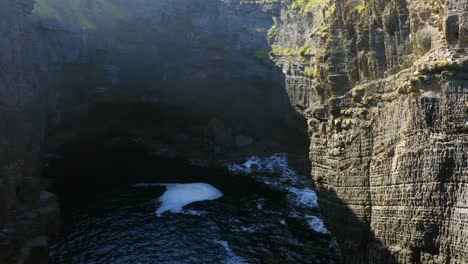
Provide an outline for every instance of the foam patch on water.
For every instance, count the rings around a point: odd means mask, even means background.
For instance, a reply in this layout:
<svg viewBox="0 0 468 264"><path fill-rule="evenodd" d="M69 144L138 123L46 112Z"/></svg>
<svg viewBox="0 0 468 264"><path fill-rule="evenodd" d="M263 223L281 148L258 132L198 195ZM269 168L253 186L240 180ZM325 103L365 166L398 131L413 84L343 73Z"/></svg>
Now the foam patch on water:
<svg viewBox="0 0 468 264"><path fill-rule="evenodd" d="M228 242L223 240L215 240L214 242L222 246L226 252L227 253L227 257L224 262L226 264L244 264L248 263L245 259L235 254L230 247Z"/></svg>
<svg viewBox="0 0 468 264"><path fill-rule="evenodd" d="M187 215L199 216L203 216L209 213L205 211L188 210L184 210L179 213L181 213Z"/></svg>
<svg viewBox="0 0 468 264"><path fill-rule="evenodd" d="M221 192L210 184L202 183L194 183L184 184L172 183L170 184L158 184L160 185L153 184L153 186L159 186L163 185L167 188L166 192L159 198L161 205L156 211L157 216L161 216L164 212L168 211L173 213L177 213L182 212L183 207L194 202L212 200L218 199L224 195Z"/></svg>
<svg viewBox="0 0 468 264"><path fill-rule="evenodd" d="M227 168L231 171L236 172L248 173L249 174L254 172L269 173L279 173L282 177L287 178L294 178L295 175L297 175L295 171L288 166L288 160L286 154L281 153L277 153L267 158L261 158L254 156L249 158L245 163L241 164L228 164Z"/></svg>
<svg viewBox="0 0 468 264"><path fill-rule="evenodd" d="M257 179L266 184L274 188L288 193L288 199L293 203L299 206L316 208L318 206L316 192L312 189L307 187L307 178L297 173L291 168L289 166L286 154L275 154L267 158L260 158L255 156L250 158L243 164L228 164L227 166L230 171L238 173L250 174L254 174ZM265 174L272 174L277 175L280 177L263 176L259 176L255 174Z"/></svg>
<svg viewBox="0 0 468 264"><path fill-rule="evenodd" d="M309 188L297 189L299 188L292 187L288 187L290 188L286 188L291 192L290 197L290 199L294 200L298 205L302 205L308 207L318 207L318 205L317 196L315 191Z"/></svg>
<svg viewBox="0 0 468 264"><path fill-rule="evenodd" d="M318 201L316 193L310 186L308 177L297 174L288 164L287 154L275 154L266 158L252 157L242 164L227 164L228 170L237 173L251 175L255 179L271 187L276 190L286 193L289 204L291 207L291 212L289 216L300 219L306 223L313 231L324 234L330 234L323 221L319 216L309 214L318 207ZM263 207L259 206L259 210Z"/></svg>
<svg viewBox="0 0 468 264"><path fill-rule="evenodd" d="M309 225L314 231L324 234L330 234L330 233L326 227L322 219L316 216L306 216L307 221Z"/></svg>

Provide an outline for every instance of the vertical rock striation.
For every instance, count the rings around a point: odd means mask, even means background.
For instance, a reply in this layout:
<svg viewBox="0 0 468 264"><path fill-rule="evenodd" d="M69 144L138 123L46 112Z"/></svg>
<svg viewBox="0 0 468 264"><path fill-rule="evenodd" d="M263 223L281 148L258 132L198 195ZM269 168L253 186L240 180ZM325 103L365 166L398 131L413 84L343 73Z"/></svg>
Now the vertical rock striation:
<svg viewBox="0 0 468 264"><path fill-rule="evenodd" d="M0 16L2 17L0 25L0 47L1 51L0 56L0 263L30 263L33 258L35 263L47 263L48 247L47 235L53 235L56 230L57 208L54 196L44 191L41 187L37 168L44 134L45 126L47 99L48 94L46 89L41 89L38 84L38 79L35 73L37 67L32 63L30 54L33 29L30 17L34 2L30 0L7 0L0 3Z"/></svg>
<svg viewBox="0 0 468 264"><path fill-rule="evenodd" d="M467 57L468 35L468 15L466 2L453 0L441 1L366 0L362 1L339 0L311 1L286 1L269 35L273 50L271 55L286 75L286 83L291 102L308 120L312 174L320 195L320 205L329 225L338 237L345 263L468 263L468 64Z"/></svg>

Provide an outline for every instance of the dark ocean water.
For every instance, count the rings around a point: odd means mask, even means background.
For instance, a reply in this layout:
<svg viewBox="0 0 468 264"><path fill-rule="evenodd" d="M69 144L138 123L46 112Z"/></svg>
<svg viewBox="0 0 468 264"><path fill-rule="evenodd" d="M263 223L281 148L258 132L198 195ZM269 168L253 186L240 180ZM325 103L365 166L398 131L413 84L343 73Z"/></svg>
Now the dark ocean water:
<svg viewBox="0 0 468 264"><path fill-rule="evenodd" d="M290 194L279 188L271 188L271 181L281 176L274 172L257 177L235 174L226 171L195 168L179 161L163 159L151 156L140 147L116 145L87 147L72 147L55 156L49 161L45 174L54 181L53 190L58 190L62 211L63 232L51 249L53 263L241 263L335 263L337 255L332 237L326 231L310 228L310 217L319 219L315 209L291 206ZM162 186L134 187L137 182L163 182L184 183L201 182L210 184L222 192L223 196L215 200L195 202L184 207L182 211L177 213L166 212L158 217L155 212L161 205L158 199L167 189Z"/></svg>

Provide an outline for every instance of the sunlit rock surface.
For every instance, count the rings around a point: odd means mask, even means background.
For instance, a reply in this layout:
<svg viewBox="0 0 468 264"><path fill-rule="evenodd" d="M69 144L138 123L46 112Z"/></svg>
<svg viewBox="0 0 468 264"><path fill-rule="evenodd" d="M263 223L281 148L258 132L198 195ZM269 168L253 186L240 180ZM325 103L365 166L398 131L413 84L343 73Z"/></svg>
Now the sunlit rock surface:
<svg viewBox="0 0 468 264"><path fill-rule="evenodd" d="M359 1L334 0L326 1L286 1L271 31L270 40L273 47L272 56L284 72L291 102L307 119L309 129L312 176L318 189L319 203L332 232L337 235L347 263L464 263L468 261L468 213L465 208L468 204L468 156L468 110L467 11L464 1Z"/></svg>

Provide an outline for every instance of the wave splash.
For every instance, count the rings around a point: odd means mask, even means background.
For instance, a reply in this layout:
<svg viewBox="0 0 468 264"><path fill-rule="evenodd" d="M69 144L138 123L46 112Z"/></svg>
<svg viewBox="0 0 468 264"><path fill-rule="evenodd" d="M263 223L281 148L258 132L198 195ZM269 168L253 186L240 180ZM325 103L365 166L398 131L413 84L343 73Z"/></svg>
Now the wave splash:
<svg viewBox="0 0 468 264"><path fill-rule="evenodd" d="M311 188L309 179L303 175L299 175L296 171L289 167L287 155L282 153L278 153L266 158L262 158L254 156L247 159L247 161L241 164L236 164L228 163L227 168L231 172L253 176L256 180L267 185L271 188L287 194L287 199L291 209L290 216L295 218L302 219L313 231L324 234L330 234L323 221L318 215L318 205L316 192Z"/></svg>

